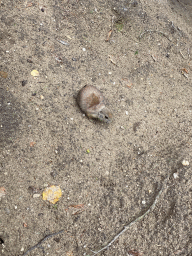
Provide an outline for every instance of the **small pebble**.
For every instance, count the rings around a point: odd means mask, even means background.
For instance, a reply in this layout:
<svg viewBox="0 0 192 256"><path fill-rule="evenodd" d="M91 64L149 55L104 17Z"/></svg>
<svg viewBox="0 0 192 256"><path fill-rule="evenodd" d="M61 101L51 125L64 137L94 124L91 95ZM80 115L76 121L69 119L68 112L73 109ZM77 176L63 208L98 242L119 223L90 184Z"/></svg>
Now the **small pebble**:
<svg viewBox="0 0 192 256"><path fill-rule="evenodd" d="M86 50L86 48L81 49L85 52Z"/></svg>
<svg viewBox="0 0 192 256"><path fill-rule="evenodd" d="M189 162L185 160L183 160L182 163L184 166L188 166L189 164Z"/></svg>
<svg viewBox="0 0 192 256"><path fill-rule="evenodd" d="M143 199L142 204L144 204L145 206L146 203L145 199L144 201Z"/></svg>
<svg viewBox="0 0 192 256"><path fill-rule="evenodd" d="M22 247L20 251L22 251L20 252L24 251L24 247Z"/></svg>
<svg viewBox="0 0 192 256"><path fill-rule="evenodd" d="M44 96L42 95L40 97L42 101L44 98Z"/></svg>
<svg viewBox="0 0 192 256"><path fill-rule="evenodd" d="M125 114L128 115L128 111L125 111Z"/></svg>
<svg viewBox="0 0 192 256"><path fill-rule="evenodd" d="M33 198L37 198L41 196L40 194L35 194L34 193Z"/></svg>
<svg viewBox="0 0 192 256"><path fill-rule="evenodd" d="M173 176L175 179L179 177L177 173L173 173Z"/></svg>

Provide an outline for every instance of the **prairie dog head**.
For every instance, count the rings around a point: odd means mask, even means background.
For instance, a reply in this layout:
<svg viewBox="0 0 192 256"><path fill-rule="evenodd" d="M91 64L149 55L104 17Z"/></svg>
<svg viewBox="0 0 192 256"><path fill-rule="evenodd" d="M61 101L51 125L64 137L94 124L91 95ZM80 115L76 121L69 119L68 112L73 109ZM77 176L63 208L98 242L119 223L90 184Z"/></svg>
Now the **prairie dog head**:
<svg viewBox="0 0 192 256"><path fill-rule="evenodd" d="M105 123L110 123L112 120L112 114L108 108L106 107L105 107L99 111L98 114L98 120L99 120Z"/></svg>

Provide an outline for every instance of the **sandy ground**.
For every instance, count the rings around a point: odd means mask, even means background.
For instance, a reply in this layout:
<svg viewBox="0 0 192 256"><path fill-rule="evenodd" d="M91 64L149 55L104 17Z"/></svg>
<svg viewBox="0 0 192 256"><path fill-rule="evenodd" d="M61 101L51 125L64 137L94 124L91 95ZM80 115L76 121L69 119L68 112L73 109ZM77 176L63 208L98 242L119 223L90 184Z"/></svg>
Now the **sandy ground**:
<svg viewBox="0 0 192 256"><path fill-rule="evenodd" d="M97 255L124 256L192 255L192 203L191 199L192 187L191 169L192 161L192 57L192 7L190 1L162 0L113 0L109 1L99 0L55 0L35 1L1 0L0 53L0 226L0 255L11 256L29 255L92 256L101 249ZM74 97L85 84L92 84L102 91L114 116L113 123L106 125L87 119L78 108ZM63 195L55 205L42 199L42 191L51 185L60 186ZM34 78L31 74L31 70L38 70L39 76Z"/></svg>

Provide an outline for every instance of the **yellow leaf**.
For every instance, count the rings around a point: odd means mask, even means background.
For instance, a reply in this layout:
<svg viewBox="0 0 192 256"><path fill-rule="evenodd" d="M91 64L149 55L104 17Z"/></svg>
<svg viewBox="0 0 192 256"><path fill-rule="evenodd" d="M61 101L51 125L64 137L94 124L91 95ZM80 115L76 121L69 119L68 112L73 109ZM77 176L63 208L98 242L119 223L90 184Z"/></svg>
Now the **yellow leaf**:
<svg viewBox="0 0 192 256"><path fill-rule="evenodd" d="M59 186L55 186L53 185L47 188L43 191L43 200L46 200L54 204L58 201L62 194L62 192Z"/></svg>
<svg viewBox="0 0 192 256"><path fill-rule="evenodd" d="M31 75L35 77L38 76L39 76L39 72L37 70L33 70L31 73Z"/></svg>

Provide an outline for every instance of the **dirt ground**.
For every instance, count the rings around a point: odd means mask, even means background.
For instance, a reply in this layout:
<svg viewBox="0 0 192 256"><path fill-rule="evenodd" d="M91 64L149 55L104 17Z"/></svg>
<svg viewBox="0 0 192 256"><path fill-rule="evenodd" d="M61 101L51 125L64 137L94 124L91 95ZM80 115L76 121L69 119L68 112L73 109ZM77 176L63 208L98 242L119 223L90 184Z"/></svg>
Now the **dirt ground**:
<svg viewBox="0 0 192 256"><path fill-rule="evenodd" d="M121 256L157 256L192 255L192 203L191 199L192 187L191 167L192 156L192 4L187 0L118 0L105 1L101 0L55 0L35 1L1 0L0 53L0 220L0 255L5 256L35 255L86 256L100 255ZM90 120L79 110L74 97L85 84L94 85L102 91L114 116L112 124L107 125ZM51 185L60 186L63 195L55 205L42 199L43 190ZM32 70L38 70L39 76L35 77L31 75Z"/></svg>

